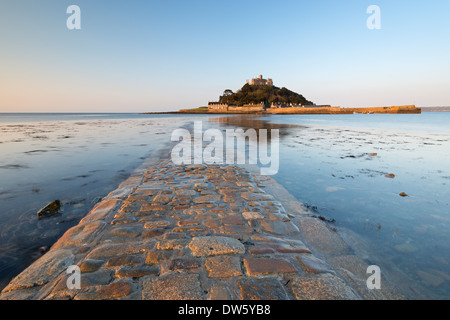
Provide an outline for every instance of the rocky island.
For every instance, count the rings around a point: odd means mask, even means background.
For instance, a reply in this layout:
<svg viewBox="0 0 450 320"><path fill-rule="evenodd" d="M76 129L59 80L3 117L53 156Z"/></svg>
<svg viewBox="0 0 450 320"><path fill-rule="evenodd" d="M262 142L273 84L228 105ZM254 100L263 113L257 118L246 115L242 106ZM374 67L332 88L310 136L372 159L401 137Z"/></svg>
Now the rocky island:
<svg viewBox="0 0 450 320"><path fill-rule="evenodd" d="M249 81L240 89L236 93L227 88L217 102L209 102L208 106L199 108L178 110L178 113L191 114L208 114L212 113L217 114L361 114L384 113L421 113L421 109L413 105L361 108L348 108L334 107L330 105L317 105L307 99L302 95L292 91L284 87L280 88L273 86L273 79L264 79L262 75L258 75L260 76Z"/></svg>

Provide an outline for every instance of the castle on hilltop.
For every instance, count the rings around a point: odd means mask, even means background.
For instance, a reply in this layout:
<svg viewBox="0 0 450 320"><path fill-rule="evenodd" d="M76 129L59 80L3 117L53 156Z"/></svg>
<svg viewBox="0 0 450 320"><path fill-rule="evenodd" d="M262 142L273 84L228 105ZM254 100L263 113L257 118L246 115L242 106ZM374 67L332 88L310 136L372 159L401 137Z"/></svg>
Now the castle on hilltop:
<svg viewBox="0 0 450 320"><path fill-rule="evenodd" d="M253 78L251 81L247 80L247 84L254 86L260 86L264 85L273 86L273 82L272 79L268 78L269 79L263 79L263 76L261 75L260 74L258 78Z"/></svg>

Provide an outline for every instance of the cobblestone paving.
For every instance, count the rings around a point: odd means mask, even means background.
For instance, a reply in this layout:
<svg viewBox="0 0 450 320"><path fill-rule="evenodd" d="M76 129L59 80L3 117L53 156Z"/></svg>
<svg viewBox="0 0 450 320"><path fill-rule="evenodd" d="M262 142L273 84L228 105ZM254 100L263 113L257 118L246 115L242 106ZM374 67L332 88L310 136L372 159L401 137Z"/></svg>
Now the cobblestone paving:
<svg viewBox="0 0 450 320"><path fill-rule="evenodd" d="M332 229L323 222L313 217L294 200L284 205L264 189L274 181L257 175L236 166L199 165L177 166L166 159L135 174L102 201L75 227L69 230L46 254L18 276L4 289L0 299L175 299L179 300L198 299L228 300L235 299L374 299L397 298L395 291L369 292L365 287L364 272L359 278L341 263L333 265L314 254L332 256L338 262L358 259ZM81 272L81 289L68 290L66 269L71 265L79 265ZM362 263L361 270L368 266L361 259L351 264ZM316 247L315 251L306 245L306 241Z"/></svg>

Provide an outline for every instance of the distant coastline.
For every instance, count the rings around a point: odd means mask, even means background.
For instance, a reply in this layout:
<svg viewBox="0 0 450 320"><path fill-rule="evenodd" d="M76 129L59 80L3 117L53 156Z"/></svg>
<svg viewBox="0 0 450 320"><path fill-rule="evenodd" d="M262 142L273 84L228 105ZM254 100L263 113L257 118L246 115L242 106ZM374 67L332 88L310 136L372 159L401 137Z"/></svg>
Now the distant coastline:
<svg viewBox="0 0 450 320"><path fill-rule="evenodd" d="M424 107L422 108L422 112L450 112L450 106L446 107Z"/></svg>
<svg viewBox="0 0 450 320"><path fill-rule="evenodd" d="M418 108L412 104L408 106L375 107L363 108L352 108L330 107L298 107L276 108L270 108L257 110L250 108L240 107L242 108L224 109L212 109L207 107L203 107L191 109L182 109L177 112L147 112L142 114L264 114L268 115L273 114L376 114L382 113L387 114L419 114L422 112L422 108Z"/></svg>

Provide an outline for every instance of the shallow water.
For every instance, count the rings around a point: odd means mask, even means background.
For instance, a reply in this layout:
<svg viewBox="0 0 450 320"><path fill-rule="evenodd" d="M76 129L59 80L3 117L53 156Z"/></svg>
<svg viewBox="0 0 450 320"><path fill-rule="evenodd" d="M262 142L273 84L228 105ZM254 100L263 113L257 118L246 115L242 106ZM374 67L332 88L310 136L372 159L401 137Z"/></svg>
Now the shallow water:
<svg viewBox="0 0 450 320"><path fill-rule="evenodd" d="M182 125L189 117L150 115L88 115L78 114L70 115L48 114L24 115L10 115L0 117L0 288L4 287L11 279L38 258L67 230L78 223L100 199L116 188L137 167L154 152L169 143L171 130ZM60 200L63 205L61 214L39 220L36 214L38 210L54 200Z"/></svg>
<svg viewBox="0 0 450 320"><path fill-rule="evenodd" d="M396 287L409 299L450 299L450 124L450 112L416 115L359 115L269 116L248 119L242 117L240 121L228 120L228 126L280 128L280 168L278 174L273 177L316 214L331 220L336 220L333 224L347 241L351 243L356 253L364 258L366 262L380 266L383 275L395 283ZM394 178L384 177L392 173ZM400 197L403 192L409 196Z"/></svg>

